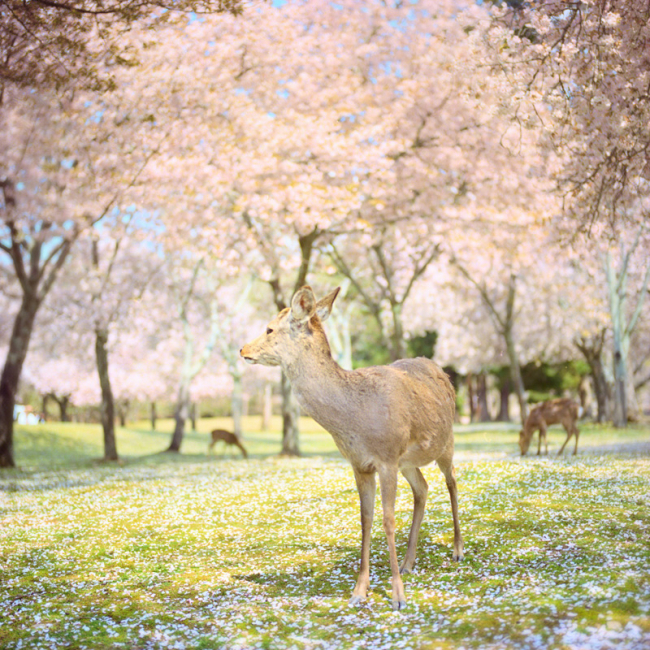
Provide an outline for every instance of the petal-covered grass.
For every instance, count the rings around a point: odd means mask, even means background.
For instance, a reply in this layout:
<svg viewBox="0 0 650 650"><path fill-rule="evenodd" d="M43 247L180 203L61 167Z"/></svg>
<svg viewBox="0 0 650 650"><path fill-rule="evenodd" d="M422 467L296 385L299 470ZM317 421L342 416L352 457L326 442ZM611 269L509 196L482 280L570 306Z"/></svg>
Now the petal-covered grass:
<svg viewBox="0 0 650 650"><path fill-rule="evenodd" d="M641 426L624 432L584 425L578 457L520 458L516 453L516 429L502 427L461 427L457 435L459 498L466 559L457 565L451 559L452 526L447 490L436 466L424 469L430 490L415 572L404 578L409 607L399 614L390 610L390 573L378 498L371 553L371 592L366 604L352 609L347 605L358 571L360 536L358 502L351 468L340 459L327 435L305 420L302 459L280 459L278 432L260 434L249 420L246 439L252 459L241 460L237 449L206 458L207 430L225 422L201 422L201 433L187 435L183 455L157 454L169 440L169 421L158 434L142 426L118 431L122 465L101 464L101 435L98 428L71 424L19 428L16 438L18 470L0 472L0 647L13 648L564 648L645 648L650 646L650 460L647 454L649 431ZM396 510L398 553L405 552L412 505L409 487L401 478ZM562 431L553 431L549 441L552 454L565 438Z"/></svg>

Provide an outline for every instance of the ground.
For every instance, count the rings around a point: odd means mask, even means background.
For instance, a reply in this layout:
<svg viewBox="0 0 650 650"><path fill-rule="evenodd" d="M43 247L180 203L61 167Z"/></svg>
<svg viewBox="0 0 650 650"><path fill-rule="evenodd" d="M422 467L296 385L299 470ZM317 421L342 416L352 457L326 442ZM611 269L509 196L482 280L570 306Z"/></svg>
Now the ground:
<svg viewBox="0 0 650 650"><path fill-rule="evenodd" d="M182 455L157 454L169 440L170 422L162 423L164 431L152 432L144 423L118 431L118 444L125 460L119 465L100 463L101 437L98 427L77 424L22 427L16 433L18 470L0 472L0 647L7 648L333 648L503 648L639 649L650 647L650 429L639 426L623 432L584 423L578 456L554 457L565 435L558 429L549 434L550 457L518 456L516 427L482 425L459 427L456 435L461 524L466 544L464 562L452 563L452 517L444 481L435 466L424 471L431 490L414 573L404 578L409 607L403 612L391 612L388 559L378 504L373 528L371 590L367 604L352 608L347 605L358 570L360 535L358 503L351 469L339 456L327 435L309 421L302 422L304 459L278 459L278 433L259 433L257 420L248 419L245 440L252 457L244 462L236 449L207 458L207 431L227 421L201 421L201 432L188 434ZM398 554L405 552L412 505L409 486L401 479L397 507Z"/></svg>

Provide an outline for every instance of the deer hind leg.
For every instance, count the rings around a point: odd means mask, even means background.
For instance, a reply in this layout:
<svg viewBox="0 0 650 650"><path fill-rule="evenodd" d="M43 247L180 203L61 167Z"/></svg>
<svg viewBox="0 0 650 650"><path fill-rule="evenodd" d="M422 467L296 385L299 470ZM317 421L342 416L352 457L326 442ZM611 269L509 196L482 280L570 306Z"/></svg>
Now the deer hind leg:
<svg viewBox="0 0 650 650"><path fill-rule="evenodd" d="M454 530L454 543L453 560L458 561L462 560L464 556L464 544L460 529L457 498L457 485L455 477L455 471L453 466L453 462L451 459L447 461L439 460L437 463L445 478L450 497L452 511Z"/></svg>
<svg viewBox="0 0 650 650"><path fill-rule="evenodd" d="M564 427L567 432L567 437L564 443L560 449L557 456L561 456L567 444L573 435L574 434L574 430L572 426L567 426L564 422L563 425ZM577 448L577 439L576 441L576 450Z"/></svg>
<svg viewBox="0 0 650 650"><path fill-rule="evenodd" d="M355 468L354 472L357 488L359 493L362 536L360 571L354 591L349 603L355 605L363 601L367 596L367 592L369 585L369 561L372 524L374 513L376 487L375 476L374 472L370 473L364 473L358 472Z"/></svg>
<svg viewBox="0 0 650 650"><path fill-rule="evenodd" d="M400 567L400 573L405 574L410 573L415 565L416 555L416 550L420 527L424 516L428 490L428 486L421 471L417 468L401 469L402 474L409 483L413 491L414 503L413 519L411 527L406 555Z"/></svg>
<svg viewBox="0 0 650 650"><path fill-rule="evenodd" d="M392 578L392 609L397 610L406 608L406 601L402 579L400 575L395 543L395 523L394 510L397 488L397 467L384 467L379 470L379 475L383 515L383 525L387 540Z"/></svg>

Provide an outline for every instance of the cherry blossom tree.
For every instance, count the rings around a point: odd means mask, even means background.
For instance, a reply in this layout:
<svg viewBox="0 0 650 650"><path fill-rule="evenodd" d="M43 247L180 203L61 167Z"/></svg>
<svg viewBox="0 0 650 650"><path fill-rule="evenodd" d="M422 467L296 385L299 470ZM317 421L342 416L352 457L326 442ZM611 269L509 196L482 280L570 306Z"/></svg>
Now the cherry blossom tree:
<svg viewBox="0 0 650 650"><path fill-rule="evenodd" d="M626 426L629 417L638 418L638 412L630 354L630 342L639 320L650 280L650 261L633 259L642 240L647 251L649 245L646 224L642 223L628 242L621 240L617 264L610 248L603 256L603 266L607 284L613 339L614 373L615 384L614 389L615 402L614 421L615 426ZM636 290L630 291L629 282L632 271L631 266L635 261L637 265L638 283ZM633 307L628 310L628 303Z"/></svg>
<svg viewBox="0 0 650 650"><path fill-rule="evenodd" d="M212 355L218 336L218 320L217 301L214 295L215 283L210 274L211 269L207 268L204 258L200 258L188 264L170 259L168 266L170 292L174 300L179 325L181 326L183 343L182 362L178 386L174 416L175 426L168 452L179 452L182 444L185 424L190 412L190 394L192 382L205 366ZM209 331L204 333L201 326L206 320L209 324ZM203 334L203 341L199 340L199 334Z"/></svg>
<svg viewBox="0 0 650 650"><path fill-rule="evenodd" d="M410 222L378 227L346 241L347 253L343 253L335 241L330 244L331 259L341 274L351 282L369 313L376 321L383 345L388 349L392 360L403 358L407 355L403 315L404 305L409 298L414 285L440 253L440 242L429 222L423 220L418 223ZM350 260L360 257L367 263L362 265Z"/></svg>
<svg viewBox="0 0 650 650"><path fill-rule="evenodd" d="M12 92L8 104L13 108L0 112L0 148L2 152L0 162L0 202L1 218L0 250L7 255L21 296L0 381L0 467L13 466L13 415L16 391L28 349L37 312L56 279L79 232L77 215L68 202L65 190L70 170L66 168L62 152L66 142L65 127L61 120L54 121L47 111L48 97L29 97L26 93ZM52 151L52 141L61 138L60 146Z"/></svg>
<svg viewBox="0 0 650 650"><path fill-rule="evenodd" d="M647 196L650 167L648 122L650 118L648 91L650 54L648 48L650 8L645 0L596 0L588 2L509 3L510 7L494 12L495 24L491 33L492 51L512 88L512 110L527 112L541 100L551 108L543 124L548 146L561 154L562 164L554 174L567 213L586 229L599 220L613 224L628 217L630 206L640 197Z"/></svg>
<svg viewBox="0 0 650 650"><path fill-rule="evenodd" d="M151 24L166 23L179 18L187 19L190 12L228 12L239 14L242 8L241 0L182 0L174 2L172 12L168 3L158 0L69 0L57 2L50 0L35 0L31 2L16 0L0 0L0 106L2 102L2 88L9 83L30 87L39 86L59 86L73 82L82 85L110 85L110 77L106 78L96 64L98 60L109 57L122 66L131 63L128 51L124 51L120 37L135 23L144 19Z"/></svg>

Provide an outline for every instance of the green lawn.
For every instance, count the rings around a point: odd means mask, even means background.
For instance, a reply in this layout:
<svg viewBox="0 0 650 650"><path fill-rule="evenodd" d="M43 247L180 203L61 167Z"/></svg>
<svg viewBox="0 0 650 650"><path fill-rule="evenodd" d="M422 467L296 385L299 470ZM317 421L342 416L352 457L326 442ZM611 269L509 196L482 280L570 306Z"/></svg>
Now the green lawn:
<svg viewBox="0 0 650 650"><path fill-rule="evenodd" d="M5 648L353 648L618 648L639 650L650 646L650 429L638 426L623 432L583 424L579 456L556 459L554 453L565 438L561 430L551 430L551 458L518 457L516 428L490 424L459 427L456 438L461 523L466 544L466 559L458 565L451 561L452 525L447 493L442 476L434 466L424 470L431 490L414 574L404 577L409 607L403 612L391 612L388 559L378 503L373 530L371 592L367 603L355 609L347 606L358 568L360 534L357 496L351 469L341 460L328 436L308 419L302 423L302 460L278 459L279 433L260 433L258 418L247 419L245 441L252 459L241 460L237 451L206 457L207 431L228 421L200 421L200 433L188 433L181 456L158 453L169 443L170 421L161 422L160 432L152 432L144 422L117 432L122 465L101 464L101 433L98 427L78 424L19 427L16 434L17 470L0 471L0 647ZM398 553L405 552L413 498L402 479L397 503Z"/></svg>

